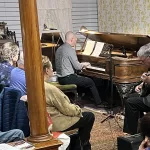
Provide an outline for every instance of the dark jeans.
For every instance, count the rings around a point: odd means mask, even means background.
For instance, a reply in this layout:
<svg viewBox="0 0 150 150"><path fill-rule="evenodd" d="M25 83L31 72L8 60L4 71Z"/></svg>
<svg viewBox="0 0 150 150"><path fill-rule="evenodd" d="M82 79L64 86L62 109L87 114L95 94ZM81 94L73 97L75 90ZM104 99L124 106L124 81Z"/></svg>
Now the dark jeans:
<svg viewBox="0 0 150 150"><path fill-rule="evenodd" d="M91 150L91 145L89 141L90 139L90 133L93 126L93 125L95 118L94 114L91 112L84 112L82 113L83 117L81 117L79 121L72 126L66 130L64 131L72 130L78 128L79 130L78 132L81 143L83 150Z"/></svg>
<svg viewBox="0 0 150 150"><path fill-rule="evenodd" d="M95 85L95 84L91 78L81 76L74 74L72 74L65 77L59 78L58 79L59 83L62 84L76 84L78 88L88 88L90 89L94 99L95 104L97 105L101 103L101 100L99 94Z"/></svg>
<svg viewBox="0 0 150 150"><path fill-rule="evenodd" d="M133 95L130 96L125 103L125 113L124 126L123 131L130 134L136 134L137 132L138 123L138 119L143 116L143 112L147 112L150 111L150 107L146 106L143 102L143 98L141 96L140 98L138 94L135 95L135 93L133 98Z"/></svg>

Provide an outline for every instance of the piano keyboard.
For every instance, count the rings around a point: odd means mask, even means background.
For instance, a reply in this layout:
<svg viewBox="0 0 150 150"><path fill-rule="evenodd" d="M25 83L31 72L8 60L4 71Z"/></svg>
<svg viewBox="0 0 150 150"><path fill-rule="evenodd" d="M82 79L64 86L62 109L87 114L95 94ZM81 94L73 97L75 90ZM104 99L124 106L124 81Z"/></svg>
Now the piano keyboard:
<svg viewBox="0 0 150 150"><path fill-rule="evenodd" d="M106 69L97 67L91 66L89 66L85 69L89 70L87 69L92 70L103 72L105 72L105 70Z"/></svg>

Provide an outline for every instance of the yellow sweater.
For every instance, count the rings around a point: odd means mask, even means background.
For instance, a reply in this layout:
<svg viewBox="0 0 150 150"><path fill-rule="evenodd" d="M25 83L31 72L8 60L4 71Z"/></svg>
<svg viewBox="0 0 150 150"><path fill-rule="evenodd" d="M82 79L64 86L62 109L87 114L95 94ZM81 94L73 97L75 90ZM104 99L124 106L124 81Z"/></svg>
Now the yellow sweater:
<svg viewBox="0 0 150 150"><path fill-rule="evenodd" d="M52 119L53 124L52 131L61 131L65 130L75 124L82 116L82 111L80 107L74 104L70 103L70 101L68 97L60 90L56 87L55 86L45 82L44 85L45 83L46 103L47 111L50 115Z"/></svg>

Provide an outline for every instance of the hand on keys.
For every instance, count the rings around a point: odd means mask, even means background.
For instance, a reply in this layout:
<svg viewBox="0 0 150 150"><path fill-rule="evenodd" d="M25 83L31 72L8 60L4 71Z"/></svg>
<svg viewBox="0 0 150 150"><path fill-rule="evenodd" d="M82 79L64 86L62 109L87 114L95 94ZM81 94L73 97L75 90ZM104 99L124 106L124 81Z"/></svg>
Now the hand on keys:
<svg viewBox="0 0 150 150"><path fill-rule="evenodd" d="M88 68L86 67L90 66L92 65L88 62L82 62L81 64L83 65L83 69Z"/></svg>

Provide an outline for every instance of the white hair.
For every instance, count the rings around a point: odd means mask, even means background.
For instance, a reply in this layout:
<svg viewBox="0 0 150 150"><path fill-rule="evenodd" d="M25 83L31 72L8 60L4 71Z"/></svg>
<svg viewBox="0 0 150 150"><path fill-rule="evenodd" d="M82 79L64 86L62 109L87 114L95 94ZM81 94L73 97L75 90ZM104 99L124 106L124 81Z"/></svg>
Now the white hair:
<svg viewBox="0 0 150 150"><path fill-rule="evenodd" d="M3 44L0 48L0 57L1 61L11 61L13 58L14 57L17 55L18 55L19 51L19 48L16 43L12 42L7 42Z"/></svg>
<svg viewBox="0 0 150 150"><path fill-rule="evenodd" d="M23 51L20 51L20 56L18 61L17 62L19 67L20 64L24 65L24 58Z"/></svg>
<svg viewBox="0 0 150 150"><path fill-rule="evenodd" d="M146 57L150 56L150 43L147 44L141 47L137 53L137 56L140 57Z"/></svg>

